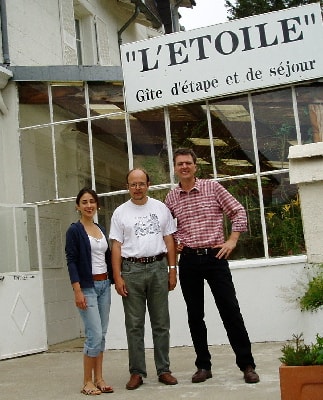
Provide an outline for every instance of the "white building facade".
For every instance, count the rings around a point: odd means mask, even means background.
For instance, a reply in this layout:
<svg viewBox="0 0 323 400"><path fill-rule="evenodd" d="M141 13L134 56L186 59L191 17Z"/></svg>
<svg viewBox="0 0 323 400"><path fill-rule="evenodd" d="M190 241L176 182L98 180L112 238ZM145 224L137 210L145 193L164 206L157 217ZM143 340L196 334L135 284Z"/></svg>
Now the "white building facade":
<svg viewBox="0 0 323 400"><path fill-rule="evenodd" d="M64 251L66 230L78 217L75 208L75 196L82 187L89 186L97 191L101 202L98 219L108 230L112 213L117 206L128 198L125 188L125 175L131 167L142 167L148 171L152 182L150 195L163 200L167 192L175 183L172 162L172 150L180 146L192 146L198 155L199 177L217 179L242 202L248 213L249 231L242 236L231 265L243 315L252 341L284 340L303 329L304 317L286 301L286 290L308 263L303 230L302 212L298 187L289 180L289 148L294 145L314 144L321 141L321 104L323 100L323 88L320 77L286 85L254 90L133 112L126 112L123 91L123 77L120 59L120 45L163 35L169 31L169 16L173 22L172 31L179 30L178 7L192 7L192 1L170 2L170 13L165 16L159 8L165 3L123 0L18 0L14 2L1 0L1 4L0 105L0 181L2 190L0 200L0 218L2 229L0 245L0 303L7 305L0 310L4 328L0 334L0 359L46 350L49 345L82 336L82 329L68 277ZM175 346L191 344L181 292L178 287L170 296L171 328L171 344ZM121 299L114 292L107 343L109 348L126 348L126 342ZM209 327L210 344L227 343L225 333L209 292L206 290L206 317ZM146 345L151 346L151 337L147 331ZM315 262L320 262L320 255L316 255ZM319 202L316 212L321 215Z"/></svg>

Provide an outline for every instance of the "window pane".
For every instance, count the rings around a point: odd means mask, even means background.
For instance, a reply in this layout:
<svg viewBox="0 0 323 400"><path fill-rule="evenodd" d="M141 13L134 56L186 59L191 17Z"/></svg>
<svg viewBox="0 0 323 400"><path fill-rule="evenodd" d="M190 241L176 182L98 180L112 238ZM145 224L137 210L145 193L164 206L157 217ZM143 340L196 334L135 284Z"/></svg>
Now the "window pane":
<svg viewBox="0 0 323 400"><path fill-rule="evenodd" d="M79 19L75 19L75 25L76 43L77 55L78 61L78 65L82 65L82 45L81 36L80 21Z"/></svg>
<svg viewBox="0 0 323 400"><path fill-rule="evenodd" d="M244 207L246 211L248 220L248 231L241 234L236 248L230 257L232 259L247 259L263 257L265 255L264 251L262 230L261 225L260 212L259 199L256 179L251 179L245 178L245 179L225 181L220 182ZM226 217L224 222L226 237L228 238L231 232L231 223Z"/></svg>
<svg viewBox="0 0 323 400"><path fill-rule="evenodd" d="M253 105L260 165L261 172L287 168L289 167L288 158L289 147L297 142L294 114L293 111L291 89L285 89L253 95L252 100Z"/></svg>
<svg viewBox="0 0 323 400"><path fill-rule="evenodd" d="M167 194L169 191L169 189L153 190L149 189L148 196L152 197L153 198L162 201L163 203L165 199Z"/></svg>
<svg viewBox="0 0 323 400"><path fill-rule="evenodd" d="M16 272L16 260L15 251L14 236L15 238L14 230L14 226L13 209L8 207L0 207L0 218L2 229L5 234L2 234L0 242L0 255L1 253L0 262L0 273L11 272Z"/></svg>
<svg viewBox="0 0 323 400"><path fill-rule="evenodd" d="M104 196L100 197L100 208L98 211L98 221L102 226L106 228L107 234L108 235L109 235L110 225L111 218L114 211L117 207L126 201L130 198L127 191L127 193L123 194L108 196Z"/></svg>
<svg viewBox="0 0 323 400"><path fill-rule="evenodd" d="M197 176L201 178L213 178L214 174L211 157L210 146L210 142L208 130L207 119L205 111L205 103L196 102L186 105L182 105L171 107L169 108L172 142L174 150L180 147L188 147L193 149L197 156Z"/></svg>
<svg viewBox="0 0 323 400"><path fill-rule="evenodd" d="M38 254L37 249L37 245L35 213L35 208L16 208L15 212L16 214L17 237L18 259L18 267L20 272L36 271L39 270Z"/></svg>
<svg viewBox="0 0 323 400"><path fill-rule="evenodd" d="M125 115L124 113L117 116L113 115L100 119L91 121L91 126L93 138L93 149L94 163L96 186L98 193L104 193L117 190L121 190L125 188L125 177L128 170L128 161L127 144L125 120Z"/></svg>
<svg viewBox="0 0 323 400"><path fill-rule="evenodd" d="M83 187L91 183L90 154L88 136L86 131L83 132L82 129L87 129L87 123L73 123L71 124L57 125L54 127L55 131L55 139L56 161L57 175L58 197L73 197Z"/></svg>
<svg viewBox="0 0 323 400"><path fill-rule="evenodd" d="M150 179L152 185L167 183L169 182L169 168L167 152L165 128L164 115L163 109L157 109L133 114L130 119L130 123L134 161L134 168L139 167L144 169L148 172Z"/></svg>
<svg viewBox="0 0 323 400"><path fill-rule="evenodd" d="M2 226L6 233L2 238L0 242L0 252L1 256L0 263L0 273L11 272L21 272L38 271L39 267L37 247L35 209L30 207L21 208L17 207L0 207L0 219L2 223Z"/></svg>
<svg viewBox="0 0 323 400"><path fill-rule="evenodd" d="M124 112L123 85L120 82L116 83L88 83L90 113L91 117L97 117L102 115L116 113L116 121L118 118L118 113Z"/></svg>
<svg viewBox="0 0 323 400"><path fill-rule="evenodd" d="M55 187L55 182L54 165L51 132L51 127L44 127L46 128L26 130L21 132L20 144L21 150L22 176L23 180L24 198L24 202L33 202L42 201L56 198Z"/></svg>
<svg viewBox="0 0 323 400"><path fill-rule="evenodd" d="M49 104L48 93L48 88L47 83L29 82L18 82L19 108L19 119L20 127L24 127L42 124L50 122Z"/></svg>
<svg viewBox="0 0 323 400"><path fill-rule="evenodd" d="M300 202L298 195L297 186L289 184L289 179L288 174L281 174L270 176L271 182L277 183L269 188L263 188L266 223L267 233L268 239L269 255L273 257L278 256L296 255L305 253L305 246L302 223Z"/></svg>
<svg viewBox="0 0 323 400"><path fill-rule="evenodd" d="M127 139L123 98L122 85L109 83L91 83L89 86L89 99L90 115L96 119L91 119L91 129L93 137L93 148L96 188L98 193L104 193L112 191L125 189L125 177L129 169ZM80 124L82 127L83 131L87 130L86 122Z"/></svg>
<svg viewBox="0 0 323 400"><path fill-rule="evenodd" d="M86 104L85 99L84 88L82 83L73 85L70 82L65 84L55 85L56 84L51 85L53 108L53 118L55 122L74 119L82 118L86 118Z"/></svg>
<svg viewBox="0 0 323 400"><path fill-rule="evenodd" d="M248 98L245 96L217 101L210 101L210 108L214 150L216 161L217 177L240 175L245 174L250 174L255 172L255 160L251 127L251 121L248 102Z"/></svg>
<svg viewBox="0 0 323 400"><path fill-rule="evenodd" d="M315 83L311 85L301 86L296 88L297 100L302 142L302 144L323 141L323 85L319 83Z"/></svg>

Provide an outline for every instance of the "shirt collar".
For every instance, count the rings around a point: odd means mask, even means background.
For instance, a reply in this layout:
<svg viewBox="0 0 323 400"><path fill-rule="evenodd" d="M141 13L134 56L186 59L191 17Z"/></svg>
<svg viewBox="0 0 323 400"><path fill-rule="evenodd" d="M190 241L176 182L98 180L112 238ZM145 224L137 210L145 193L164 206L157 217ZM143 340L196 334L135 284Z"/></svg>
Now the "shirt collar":
<svg viewBox="0 0 323 400"><path fill-rule="evenodd" d="M194 191L192 190L200 191L200 179L196 177L195 178L195 183L193 187L191 188L189 192ZM179 183L177 188L181 193L185 193L186 191L181 188L181 184Z"/></svg>

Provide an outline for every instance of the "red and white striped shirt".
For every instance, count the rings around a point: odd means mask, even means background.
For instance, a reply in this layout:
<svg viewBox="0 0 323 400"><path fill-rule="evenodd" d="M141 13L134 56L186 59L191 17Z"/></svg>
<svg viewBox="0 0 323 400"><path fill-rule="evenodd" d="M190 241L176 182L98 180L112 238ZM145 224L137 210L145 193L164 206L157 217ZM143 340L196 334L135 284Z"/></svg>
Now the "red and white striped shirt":
<svg viewBox="0 0 323 400"><path fill-rule="evenodd" d="M244 208L222 185L213 180L196 178L194 187L188 192L183 190L179 185L168 193L165 200L165 203L172 213L173 217L177 219L177 231L174 235L175 240L186 246L193 248L205 248L223 244L225 240L223 228L223 217L225 213L232 223L232 231L241 232L247 231L247 216Z"/></svg>

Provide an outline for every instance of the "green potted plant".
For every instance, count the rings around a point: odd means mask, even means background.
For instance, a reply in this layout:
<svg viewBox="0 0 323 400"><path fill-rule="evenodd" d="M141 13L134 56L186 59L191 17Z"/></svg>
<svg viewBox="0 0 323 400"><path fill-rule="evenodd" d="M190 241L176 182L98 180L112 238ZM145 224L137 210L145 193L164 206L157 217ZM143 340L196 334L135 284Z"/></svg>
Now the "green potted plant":
<svg viewBox="0 0 323 400"><path fill-rule="evenodd" d="M280 380L281 400L321 400L323 397L323 337L316 335L316 342L309 344L305 344L303 338L303 334L298 335L293 335L293 340L284 345L281 350L282 354L279 360L283 363L279 369Z"/></svg>

